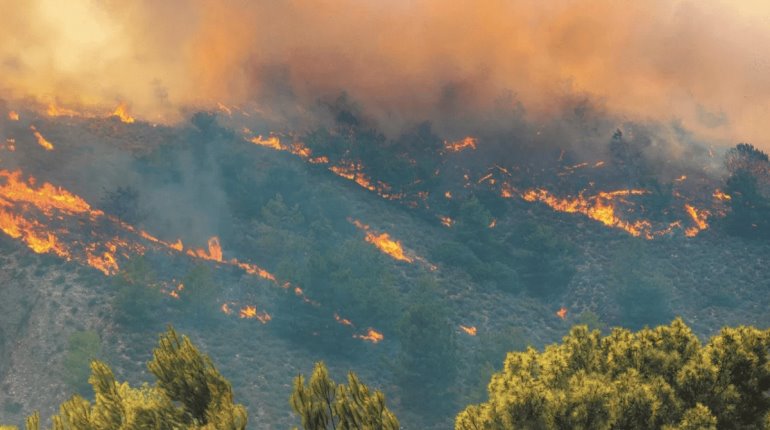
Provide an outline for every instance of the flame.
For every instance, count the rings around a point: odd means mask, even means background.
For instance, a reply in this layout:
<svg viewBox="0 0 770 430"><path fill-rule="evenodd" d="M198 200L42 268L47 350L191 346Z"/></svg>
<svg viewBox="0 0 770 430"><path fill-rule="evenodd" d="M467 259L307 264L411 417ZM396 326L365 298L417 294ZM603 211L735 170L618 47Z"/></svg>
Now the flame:
<svg viewBox="0 0 770 430"><path fill-rule="evenodd" d="M452 152L459 152L468 149L474 150L477 149L477 145L478 139L468 136L458 141L450 142L444 141L444 147L447 151Z"/></svg>
<svg viewBox="0 0 770 430"><path fill-rule="evenodd" d="M477 334L477 330L475 326L469 326L459 325L460 329L467 334L471 336L476 336Z"/></svg>
<svg viewBox="0 0 770 430"><path fill-rule="evenodd" d="M728 201L732 199L733 198L729 195L723 192L719 189L716 189L713 194L713 197L718 200L723 201Z"/></svg>
<svg viewBox="0 0 770 430"><path fill-rule="evenodd" d="M439 216L439 218L441 222L441 224L448 228L450 228L454 225L455 221L451 218L447 216Z"/></svg>
<svg viewBox="0 0 770 430"><path fill-rule="evenodd" d="M452 195L451 191L445 191L444 195L446 199L450 199L450 200L452 199Z"/></svg>
<svg viewBox="0 0 770 430"><path fill-rule="evenodd" d="M227 303L223 303L221 306L221 311L227 315L231 315L233 312L232 310Z"/></svg>
<svg viewBox="0 0 770 430"><path fill-rule="evenodd" d="M673 180L677 182L682 182L687 179L687 176L685 175L681 175L681 176Z"/></svg>
<svg viewBox="0 0 770 430"><path fill-rule="evenodd" d="M60 107L53 102L48 105L46 112L48 116L55 117L67 116L68 117L74 117L83 116L81 113L74 110L69 109Z"/></svg>
<svg viewBox="0 0 770 430"><path fill-rule="evenodd" d="M413 259L405 254L400 242L392 240L388 233L376 234L370 231L370 227L357 220L353 220L352 222L356 227L365 231L366 235L365 240L370 243L371 243L382 252L397 260L412 263Z"/></svg>
<svg viewBox="0 0 770 430"><path fill-rule="evenodd" d="M334 315L334 320L343 325L350 326L352 326L353 325L351 321L345 318L340 317L336 312Z"/></svg>
<svg viewBox="0 0 770 430"><path fill-rule="evenodd" d="M707 222L708 217L710 214L710 212L706 210L699 210L689 204L685 204L684 207L687 213L691 218L696 225L685 230L685 235L688 237L692 237L696 236L699 232L708 228L709 226Z"/></svg>
<svg viewBox="0 0 770 430"><path fill-rule="evenodd" d="M491 228L495 228L497 224L497 221L494 217L489 224L488 227Z"/></svg>
<svg viewBox="0 0 770 430"><path fill-rule="evenodd" d="M264 138L260 135L250 139L250 142L262 146L281 151L287 150L281 143L279 138L276 136L271 136L267 138Z"/></svg>
<svg viewBox="0 0 770 430"><path fill-rule="evenodd" d="M10 110L7 115L9 120L14 121L19 121L19 115L16 111Z"/></svg>
<svg viewBox="0 0 770 430"><path fill-rule="evenodd" d="M169 293L170 296L174 298L178 299L180 298L179 293L184 290L184 285L183 283L179 283L176 288Z"/></svg>
<svg viewBox="0 0 770 430"><path fill-rule="evenodd" d="M16 148L15 146L16 142L17 141L13 138L7 138L6 141L5 146L7 150L11 152L15 152Z"/></svg>
<svg viewBox="0 0 770 430"><path fill-rule="evenodd" d="M566 307L562 307L556 312L556 316L565 321L568 311Z"/></svg>
<svg viewBox="0 0 770 430"><path fill-rule="evenodd" d="M33 133L37 140L38 144L46 150L48 151L52 151L54 149L54 145L44 137L42 135L36 128L34 125L30 125L30 129Z"/></svg>
<svg viewBox="0 0 770 430"><path fill-rule="evenodd" d="M368 328L366 334L354 334L353 337L356 338L371 342L376 344L383 340L384 336L379 332L372 328Z"/></svg>
<svg viewBox="0 0 770 430"><path fill-rule="evenodd" d="M538 201L547 205L556 211L570 213L580 213L611 227L621 229L636 237L643 236L648 239L652 238L651 227L649 221L639 221L631 222L623 220L616 216L613 200L619 197L647 194L645 190L621 190L609 192L600 192L594 197L584 198L582 194L575 198L557 198L545 189L530 189L521 195L524 200L530 202Z"/></svg>
<svg viewBox="0 0 770 430"><path fill-rule="evenodd" d="M341 177L355 182L360 186L368 190L376 193L387 200L397 200L402 198L403 194L392 194L390 186L378 180L375 185L367 175L363 173L363 167L361 164L352 162L344 162L342 164L328 167L331 171Z"/></svg>
<svg viewBox="0 0 770 430"><path fill-rule="evenodd" d="M250 305L240 308L239 315L240 319L256 319L263 324L265 324L271 320L272 318L268 313L264 312L258 312L256 306Z"/></svg>
<svg viewBox="0 0 770 430"><path fill-rule="evenodd" d="M135 122L135 119L128 114L127 107L125 103L121 102L112 113L112 116L120 119L124 123L130 124Z"/></svg>

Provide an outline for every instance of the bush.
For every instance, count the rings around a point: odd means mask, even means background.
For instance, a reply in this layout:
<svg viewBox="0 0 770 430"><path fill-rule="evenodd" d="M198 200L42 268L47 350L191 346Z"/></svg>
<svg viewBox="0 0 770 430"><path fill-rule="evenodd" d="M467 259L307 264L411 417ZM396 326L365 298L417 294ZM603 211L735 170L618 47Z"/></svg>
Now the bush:
<svg viewBox="0 0 770 430"><path fill-rule="evenodd" d="M576 249L572 243L558 234L553 228L544 224L524 223L517 230L514 243L515 249L513 253L519 277L529 293L535 296L551 296L560 294L564 291L576 272L573 257Z"/></svg>

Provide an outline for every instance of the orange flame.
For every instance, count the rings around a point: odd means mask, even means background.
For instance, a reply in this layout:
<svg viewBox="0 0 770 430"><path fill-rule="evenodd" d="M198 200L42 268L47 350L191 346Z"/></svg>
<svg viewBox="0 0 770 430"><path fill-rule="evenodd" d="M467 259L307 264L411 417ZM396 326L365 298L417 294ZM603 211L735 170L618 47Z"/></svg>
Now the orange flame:
<svg viewBox="0 0 770 430"><path fill-rule="evenodd" d="M441 224L448 228L450 228L454 225L455 221L451 218L447 216L439 216L439 218L441 222Z"/></svg>
<svg viewBox="0 0 770 430"><path fill-rule="evenodd" d="M372 328L368 328L366 334L354 334L353 337L374 343L374 344L378 343L384 339L384 336L379 332Z"/></svg>
<svg viewBox="0 0 770 430"><path fill-rule="evenodd" d="M576 198L557 198L545 189L532 189L523 193L522 197L525 201L532 202L538 201L547 205L556 211L568 213L580 213L590 218L600 222L610 227L621 229L634 236L643 236L648 239L652 238L651 227L649 221L642 221L630 222L623 220L616 216L613 202L615 198L626 196L647 194L645 190L623 190L608 192L599 192L596 196L585 198L581 194Z"/></svg>
<svg viewBox="0 0 770 430"><path fill-rule="evenodd" d="M125 103L121 102L112 113L112 116L119 118L122 122L127 124L134 123L135 119L128 113L127 107Z"/></svg>
<svg viewBox="0 0 770 430"><path fill-rule="evenodd" d="M71 109L63 108L58 106L54 103L49 103L47 110L47 115L53 117L62 117L60 116L74 117L83 116L81 113Z"/></svg>
<svg viewBox="0 0 770 430"><path fill-rule="evenodd" d="M221 306L221 310L224 314L229 315L230 315L234 312L232 310L227 303L223 303Z"/></svg>
<svg viewBox="0 0 770 430"><path fill-rule="evenodd" d="M556 316L565 321L568 311L566 307L562 307L556 312Z"/></svg>
<svg viewBox="0 0 770 430"><path fill-rule="evenodd" d="M469 326L459 325L460 329L467 334L471 336L476 336L477 334L477 330L475 326Z"/></svg>
<svg viewBox="0 0 770 430"><path fill-rule="evenodd" d="M13 152L15 152L16 146L15 148L16 140L13 138L7 138L5 143L5 147L8 151Z"/></svg>
<svg viewBox="0 0 770 430"><path fill-rule="evenodd" d="M33 133L37 140L38 144L46 150L48 151L52 151L54 149L54 145L44 137L42 135L36 128L34 125L30 125L30 129Z"/></svg>
<svg viewBox="0 0 770 430"><path fill-rule="evenodd" d="M370 231L370 227L357 220L353 220L352 223L358 228L364 230L366 234L365 239L367 242L371 243L382 252L397 260L412 263L413 259L405 254L400 241L396 241L391 239L388 233L382 233L378 235Z"/></svg>
<svg viewBox="0 0 770 430"><path fill-rule="evenodd" d="M709 211L705 210L699 210L689 204L685 204L684 207L687 213L691 218L696 225L685 230L685 235L688 237L692 237L696 236L699 232L708 228L709 226L707 222L708 216L710 215Z"/></svg>
<svg viewBox="0 0 770 430"><path fill-rule="evenodd" d="M12 121L19 121L19 114L15 111L12 110L8 112L8 119Z"/></svg>
<svg viewBox="0 0 770 430"><path fill-rule="evenodd" d="M353 325L351 321L345 318L340 317L336 312L334 315L334 320L343 325L350 326L352 326Z"/></svg>
<svg viewBox="0 0 770 430"><path fill-rule="evenodd" d="M468 149L475 150L477 147L477 143L478 139L468 136L458 141L450 142L445 141L444 144L445 149L450 152L459 152Z"/></svg>
<svg viewBox="0 0 770 430"><path fill-rule="evenodd" d="M716 189L713 194L713 197L718 200L723 201L728 201L732 199L733 198L729 195L723 192L719 189Z"/></svg>

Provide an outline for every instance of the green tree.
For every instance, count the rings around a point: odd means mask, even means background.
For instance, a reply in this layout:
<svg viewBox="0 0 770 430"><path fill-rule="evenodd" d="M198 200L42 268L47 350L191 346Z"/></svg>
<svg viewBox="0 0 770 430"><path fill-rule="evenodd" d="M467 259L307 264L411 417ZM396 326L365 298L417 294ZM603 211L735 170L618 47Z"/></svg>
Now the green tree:
<svg viewBox="0 0 770 430"><path fill-rule="evenodd" d="M488 401L469 406L456 417L455 429L515 429L519 428L628 429L664 428L669 429L728 429L761 428L767 422L770 404L766 391L770 388L770 331L749 327L725 328L704 346L681 320L676 319L670 325L643 329L635 333L617 328L604 338L599 331L590 332L585 326L575 326L561 344L548 346L542 353L531 348L524 352L508 353L503 371L493 376L488 388Z"/></svg>
<svg viewBox="0 0 770 430"><path fill-rule="evenodd" d="M337 384L330 377L324 363L320 362L315 365L310 381L306 384L303 376L299 375L294 381L294 386L290 399L290 404L293 410L300 416L302 424L304 430L325 430L329 429L344 430L399 430L399 422L393 413L386 407L384 394L379 391L372 393L368 387L362 384L354 372L348 372L348 384Z"/></svg>
<svg viewBox="0 0 770 430"><path fill-rule="evenodd" d="M537 296L547 296L560 294L564 291L576 272L575 265L572 260L575 253L575 247L571 242L560 235L551 227L544 224L527 222L520 226L511 241L515 248L513 252L514 258L517 264L516 269L521 280L530 294Z"/></svg>
<svg viewBox="0 0 770 430"><path fill-rule="evenodd" d="M178 429L201 430L245 430L247 422L247 414L243 405L235 404L229 382L217 371L209 357L199 352L185 336L179 337L170 326L168 331L161 335L158 347L154 351L154 358L147 366L158 380L155 386L145 384L138 388L131 388L128 383L117 382L111 369L105 363L95 360L91 362L91 376L87 379L93 388L94 398L92 402L76 394L60 405L59 414L52 417L53 430L141 430L146 429L167 430ZM39 430L39 416L36 412L26 420L26 430Z"/></svg>
<svg viewBox="0 0 770 430"><path fill-rule="evenodd" d="M89 363L93 360L98 358L101 353L101 340L99 334L92 330L75 332L69 336L67 351L64 357L64 379L67 384L78 393L85 394L90 390L87 381L89 373Z"/></svg>
<svg viewBox="0 0 770 430"><path fill-rule="evenodd" d="M135 256L122 265L120 272L113 279L116 290L113 302L116 321L126 327L135 328L145 328L157 321L157 316L160 312L164 296L158 288L154 274L148 262L144 256Z"/></svg>
<svg viewBox="0 0 770 430"><path fill-rule="evenodd" d="M443 411L452 407L452 389L457 373L456 347L454 328L450 323L448 310L438 294L436 285L430 280L424 279L418 285L409 300L410 304L399 324L399 335L401 350L398 358L397 377L403 392L403 404L413 408L419 408L422 413L429 414Z"/></svg>
<svg viewBox="0 0 770 430"><path fill-rule="evenodd" d="M725 186L725 192L732 197L728 202L730 211L724 221L727 231L734 235L766 238L770 237L770 162L767 154L749 144L741 143L730 149L725 156L725 166L729 173Z"/></svg>

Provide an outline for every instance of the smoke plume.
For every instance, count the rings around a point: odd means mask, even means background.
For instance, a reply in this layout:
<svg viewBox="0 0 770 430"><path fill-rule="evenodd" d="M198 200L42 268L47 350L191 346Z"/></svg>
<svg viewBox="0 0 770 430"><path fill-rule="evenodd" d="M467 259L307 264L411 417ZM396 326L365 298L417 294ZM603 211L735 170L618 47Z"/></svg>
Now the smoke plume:
<svg viewBox="0 0 770 430"><path fill-rule="evenodd" d="M500 112L524 112L529 120L548 119L585 100L620 120L673 122L704 137L730 143L744 139L769 149L765 119L770 100L770 8L762 1L687 1L653 0L637 2L606 0L503 0L459 1L287 0L255 2L241 0L106 1L0 0L0 90L8 97L83 106L112 106L124 100L138 117L157 121L177 119L184 108L253 103L264 115L291 123L309 118L318 102L345 93L386 131L396 132L416 122L430 119L441 133L456 134L503 117Z"/></svg>

